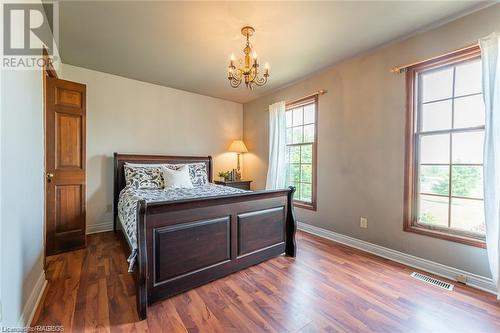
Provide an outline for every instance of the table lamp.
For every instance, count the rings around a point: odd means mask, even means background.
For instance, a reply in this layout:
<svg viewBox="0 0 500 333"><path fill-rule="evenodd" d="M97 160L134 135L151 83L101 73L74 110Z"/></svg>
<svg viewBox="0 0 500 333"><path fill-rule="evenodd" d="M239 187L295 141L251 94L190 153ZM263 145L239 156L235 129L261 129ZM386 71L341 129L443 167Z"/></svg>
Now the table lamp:
<svg viewBox="0 0 500 333"><path fill-rule="evenodd" d="M231 144L228 149L229 152L233 152L237 153L237 169L239 173L240 171L240 154L248 152L248 150L242 140L234 140Z"/></svg>

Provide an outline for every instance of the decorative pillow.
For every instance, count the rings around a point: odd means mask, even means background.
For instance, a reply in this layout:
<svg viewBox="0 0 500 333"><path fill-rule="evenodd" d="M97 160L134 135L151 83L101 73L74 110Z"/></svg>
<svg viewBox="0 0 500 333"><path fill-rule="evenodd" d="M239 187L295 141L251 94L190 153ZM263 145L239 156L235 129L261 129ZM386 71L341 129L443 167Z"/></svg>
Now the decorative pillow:
<svg viewBox="0 0 500 333"><path fill-rule="evenodd" d="M163 177L165 185L165 189L178 188L194 188L193 183L192 185L189 169L190 169L187 165L183 165L178 168L174 169L164 166L162 167Z"/></svg>
<svg viewBox="0 0 500 333"><path fill-rule="evenodd" d="M162 172L161 168L157 167L135 166L125 165L124 169L126 184L127 187L131 187L137 189L159 189L163 188L163 183Z"/></svg>
<svg viewBox="0 0 500 333"><path fill-rule="evenodd" d="M201 186L206 185L209 183L207 171L205 163L192 163L187 165L189 165L190 176L193 184L193 185L197 186Z"/></svg>
<svg viewBox="0 0 500 333"><path fill-rule="evenodd" d="M176 170L185 165L189 167L189 172L191 179L192 184L195 186L201 186L206 185L209 183L207 171L206 164L201 162L201 163L178 164L165 164L164 167L171 169Z"/></svg>

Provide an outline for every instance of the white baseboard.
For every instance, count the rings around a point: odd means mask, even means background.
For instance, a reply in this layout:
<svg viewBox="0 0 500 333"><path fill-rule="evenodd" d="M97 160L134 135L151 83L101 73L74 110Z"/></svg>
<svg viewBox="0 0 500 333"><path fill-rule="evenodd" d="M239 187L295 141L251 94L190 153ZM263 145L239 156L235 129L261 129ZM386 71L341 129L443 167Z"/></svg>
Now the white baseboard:
<svg viewBox="0 0 500 333"><path fill-rule="evenodd" d="M38 279L33 289L24 306L17 327L25 327L30 325L32 321L47 285L47 281L45 278L45 273L42 269L42 273Z"/></svg>
<svg viewBox="0 0 500 333"><path fill-rule="evenodd" d="M351 237L337 233L321 228L300 222L298 222L298 229L311 234L327 239L374 254L381 257L409 266L440 276L447 278L454 281L458 275L463 275L467 277L467 285L497 295L496 287L492 279L461 270L425 259L414 256Z"/></svg>
<svg viewBox="0 0 500 333"><path fill-rule="evenodd" d="M91 234L105 232L114 230L113 229L113 222L111 221L106 221L108 222L104 222L97 224L87 225L86 230L86 234Z"/></svg>

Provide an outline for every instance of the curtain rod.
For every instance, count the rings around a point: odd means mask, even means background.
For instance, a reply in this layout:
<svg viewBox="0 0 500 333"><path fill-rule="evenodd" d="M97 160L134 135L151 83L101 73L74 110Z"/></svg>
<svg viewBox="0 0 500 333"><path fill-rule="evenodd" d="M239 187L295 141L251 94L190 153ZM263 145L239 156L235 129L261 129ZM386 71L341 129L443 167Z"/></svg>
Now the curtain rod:
<svg viewBox="0 0 500 333"><path fill-rule="evenodd" d="M311 94L304 96L300 98L298 98L290 102L287 102L287 104L292 104L303 99L304 99L318 95L319 96L323 95L328 92L326 91L328 90L321 89Z"/></svg>
<svg viewBox="0 0 500 333"><path fill-rule="evenodd" d="M319 96L326 94L328 91L324 89L319 89L319 90L311 94L301 97L289 102L286 102L287 105L292 104L298 101L311 97L318 95ZM269 111L269 108L264 110L267 111L265 112Z"/></svg>
<svg viewBox="0 0 500 333"><path fill-rule="evenodd" d="M438 59L449 55L458 52L462 52L470 50L478 47L480 45L477 43L470 45L463 48L448 52L444 54L435 57L427 58L427 59L412 63L391 68L390 72L397 74L403 73L406 72L407 68L423 63L429 61Z"/></svg>

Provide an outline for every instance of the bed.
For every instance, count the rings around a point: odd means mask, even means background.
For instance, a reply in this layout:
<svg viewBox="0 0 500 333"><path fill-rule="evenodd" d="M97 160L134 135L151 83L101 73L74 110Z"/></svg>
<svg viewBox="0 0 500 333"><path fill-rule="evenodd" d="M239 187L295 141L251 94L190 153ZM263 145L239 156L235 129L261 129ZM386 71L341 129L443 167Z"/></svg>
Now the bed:
<svg viewBox="0 0 500 333"><path fill-rule="evenodd" d="M129 254L129 268L132 272L136 285L137 310L140 320L146 319L148 305L280 255L295 257L296 253L295 233L296 223L292 204L294 188L264 191L245 191L212 184L212 157L140 155L114 153L114 230L121 235ZM188 190L142 192L138 190L130 191L125 180L125 167L131 163L139 165L162 164L176 165L189 164L198 164L204 167L208 178L206 184L199 188Z"/></svg>

